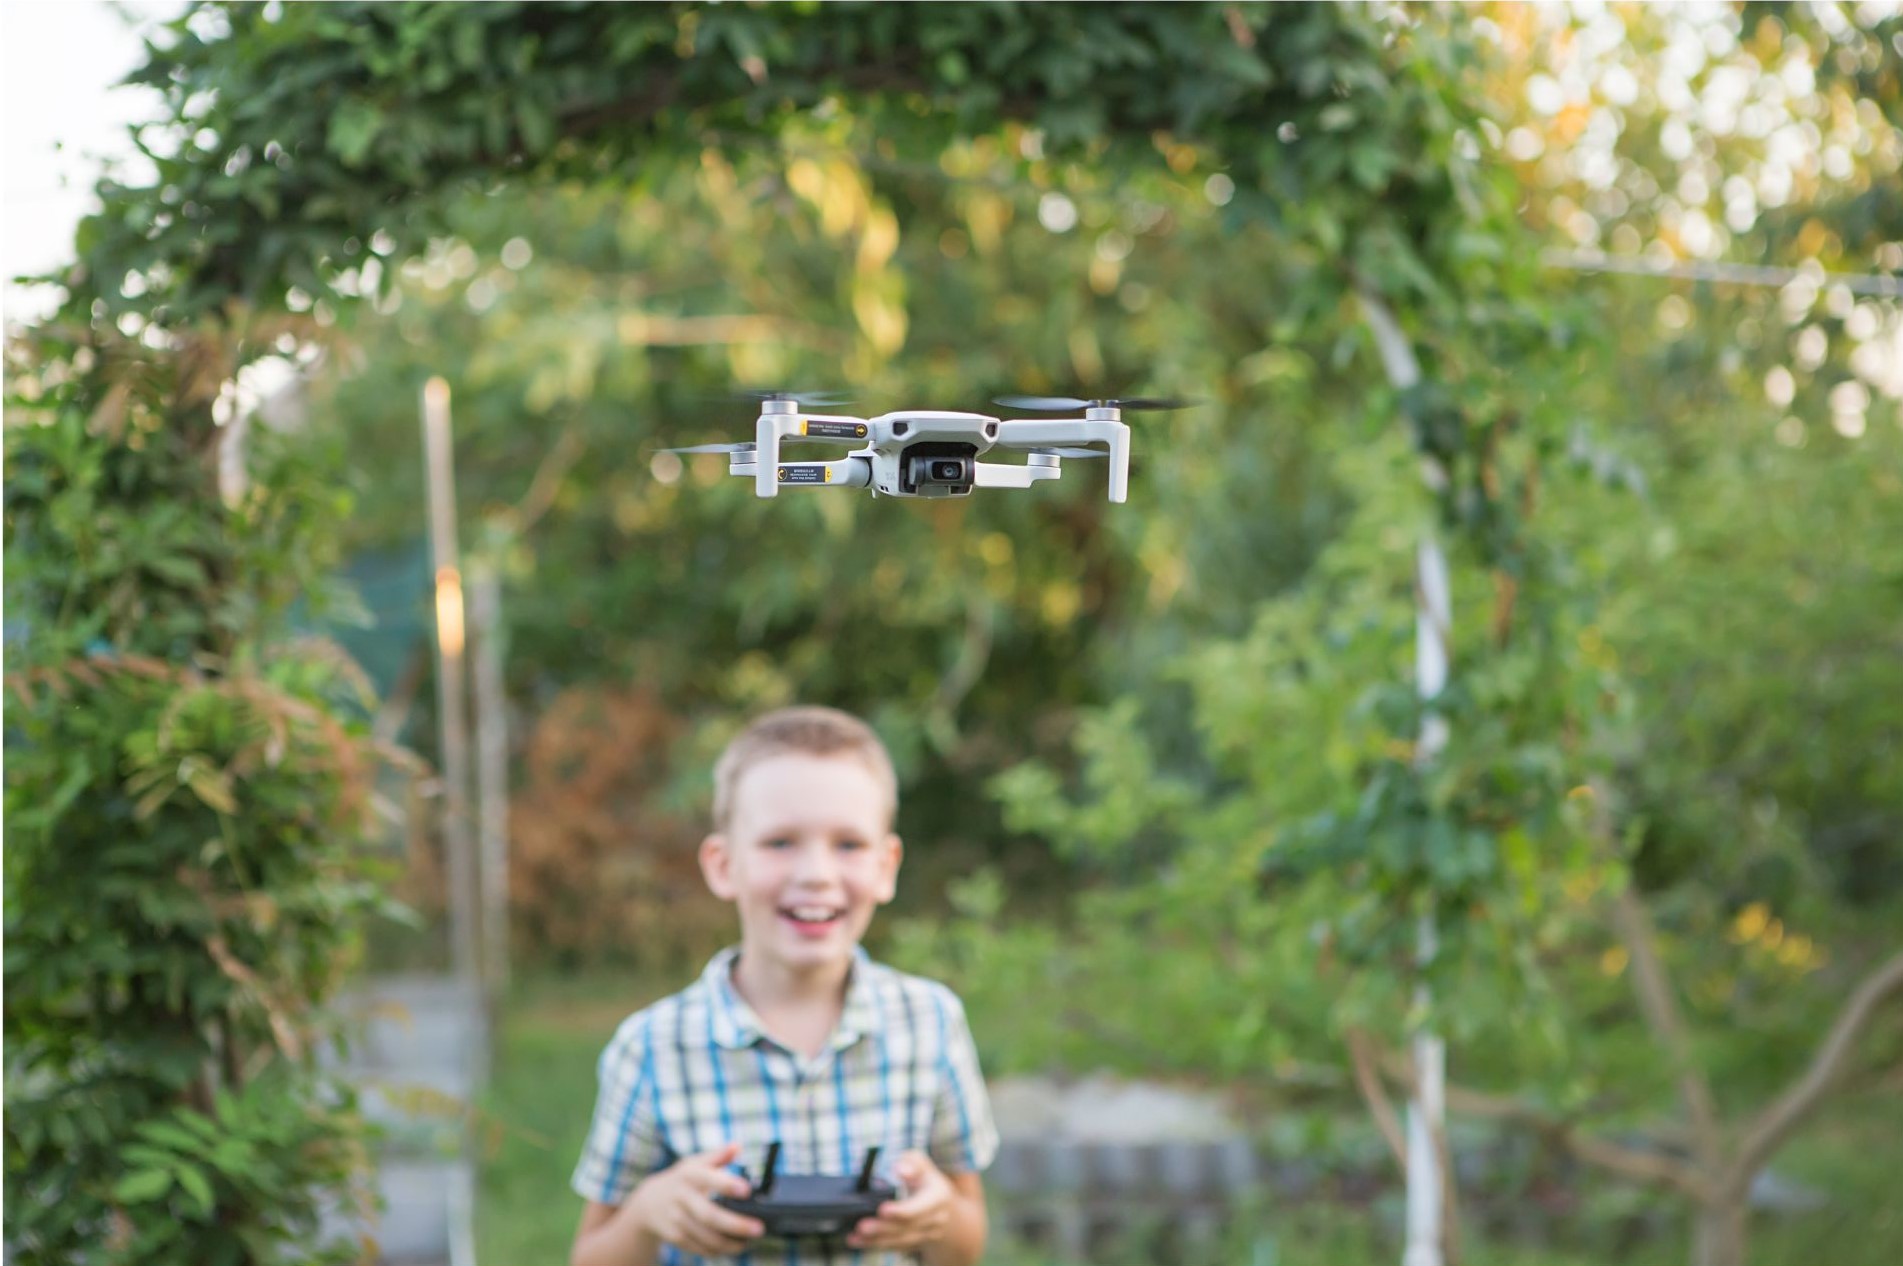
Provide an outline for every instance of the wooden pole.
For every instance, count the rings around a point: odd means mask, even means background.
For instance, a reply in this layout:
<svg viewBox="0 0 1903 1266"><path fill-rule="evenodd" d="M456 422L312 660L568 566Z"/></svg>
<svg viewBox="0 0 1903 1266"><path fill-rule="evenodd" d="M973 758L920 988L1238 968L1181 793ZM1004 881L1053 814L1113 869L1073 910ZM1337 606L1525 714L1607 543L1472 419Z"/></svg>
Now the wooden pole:
<svg viewBox="0 0 1903 1266"><path fill-rule="evenodd" d="M494 562L483 557L472 567L472 620L474 640L477 794L484 980L492 1009L508 986L509 974L508 778L506 705L500 583Z"/></svg>
<svg viewBox="0 0 1903 1266"><path fill-rule="evenodd" d="M443 811L442 821L450 913L452 969L458 978L474 985L480 978L475 861L468 804L469 746L464 670L466 627L457 533L449 384L440 377L432 377L423 389L423 424L437 636L437 687Z"/></svg>

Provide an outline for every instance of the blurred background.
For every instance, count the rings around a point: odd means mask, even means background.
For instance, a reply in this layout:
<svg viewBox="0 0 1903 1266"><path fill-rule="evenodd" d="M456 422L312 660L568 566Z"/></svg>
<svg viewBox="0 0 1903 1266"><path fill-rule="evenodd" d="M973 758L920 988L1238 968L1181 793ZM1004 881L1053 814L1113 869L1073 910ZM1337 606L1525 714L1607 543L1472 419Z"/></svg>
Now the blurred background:
<svg viewBox="0 0 1903 1266"><path fill-rule="evenodd" d="M412 241L362 226L365 251L331 296L290 289L285 333L231 377L226 417L351 497L331 542L346 601L297 603L292 625L346 649L375 693L360 720L441 768L445 740L470 747L468 796L487 843L444 831L445 784L388 773L387 883L417 917L372 919L352 995L385 1020L393 1157L449 1157L442 1249L491 1262L563 1261L579 1210L565 1185L594 1099L594 1059L622 1016L682 984L734 931L694 868L715 754L751 714L816 701L866 715L894 751L907 856L899 898L871 931L872 953L962 992L1013 1150L994 1177L995 1261L1396 1262L1405 1186L1386 1129L1409 1095L1408 1039L1425 1027L1444 1036L1461 1260L1504 1263L1679 1262L1710 1251L1711 1206L1684 1177L1765 1144L1736 1192L1752 1262L1888 1263L1903 1258L1903 1020L1889 984L1860 993L1903 942L1903 21L1895 4L1372 7L1349 22L1372 49L1418 38L1404 77L1471 107L1474 185L1510 213L1434 258L1474 261L1425 312L1521 330L1521 342L1417 340L1434 382L1470 383L1436 406L1390 381L1369 313L1321 277L1382 275L1382 261L1327 242L1332 194L1308 190L1306 224L1187 142L1158 134L1149 160L1016 121L921 146L833 99L775 122L769 143L705 144L442 195ZM746 388L841 389L862 417L905 407L985 411L996 394L1184 394L1196 408L1135 416L1129 503L1110 506L1093 463L1070 462L1062 482L940 505L828 492L758 501L721 456L675 456L666 447L751 437ZM444 713L420 401L431 378L448 384L462 569L494 604L470 615L469 720ZM1451 745L1436 774L1414 762L1416 549L1443 541L1452 571ZM38 187L15 182L22 124L62 128L19 89L23 23L56 48L93 47L101 6L8 9L8 274L50 271L14 234ZM1439 497L1422 470L1438 408L1491 421L1469 502ZM1339 147L1342 184L1390 158L1326 104L1288 144ZM418 1072L435 1007L486 1054L439 1083ZM57 287L9 289L9 332L55 317ZM470 976L458 928L486 936L478 996L419 983ZM487 878L456 879L455 847L491 849ZM1252 6L1227 6L1239 36L1278 33ZM1413 954L1421 914L1441 929L1431 970ZM9 669L18 653L9 509ZM1847 1016L1855 1041L1819 1064Z"/></svg>

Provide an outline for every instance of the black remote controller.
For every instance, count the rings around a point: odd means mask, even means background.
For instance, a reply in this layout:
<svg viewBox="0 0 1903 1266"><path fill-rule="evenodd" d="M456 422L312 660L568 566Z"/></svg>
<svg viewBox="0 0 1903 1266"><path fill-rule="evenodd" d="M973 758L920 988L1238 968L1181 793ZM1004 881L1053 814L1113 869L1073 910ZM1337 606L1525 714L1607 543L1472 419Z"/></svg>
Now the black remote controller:
<svg viewBox="0 0 1903 1266"><path fill-rule="evenodd" d="M894 1185L872 1175L880 1148L871 1147L858 1176L801 1175L778 1175L776 1169L781 1145L776 1141L768 1146L764 1176L748 1197L717 1196L715 1201L726 1209L761 1220L768 1236L784 1238L808 1237L835 1238L846 1236L858 1222L875 1214L881 1204L898 1196Z"/></svg>

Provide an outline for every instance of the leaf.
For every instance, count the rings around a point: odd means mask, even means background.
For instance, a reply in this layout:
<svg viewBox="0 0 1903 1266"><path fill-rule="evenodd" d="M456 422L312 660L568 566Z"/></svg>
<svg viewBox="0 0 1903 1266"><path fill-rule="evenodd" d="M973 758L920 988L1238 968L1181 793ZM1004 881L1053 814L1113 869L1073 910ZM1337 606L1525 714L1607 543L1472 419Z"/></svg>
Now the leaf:
<svg viewBox="0 0 1903 1266"><path fill-rule="evenodd" d="M361 166L382 127L384 114L376 105L360 98L348 98L332 113L326 141L327 146L346 168Z"/></svg>
<svg viewBox="0 0 1903 1266"><path fill-rule="evenodd" d="M222 1136L222 1130L217 1121L194 1109L186 1108L177 1112L177 1119L200 1135L208 1142L217 1142ZM221 1089L215 1100L221 1117L229 1117L235 1114L237 1102Z"/></svg>
<svg viewBox="0 0 1903 1266"><path fill-rule="evenodd" d="M236 797L228 774L221 770L211 768L202 764L193 763L189 770L181 769L182 780L204 804L220 813L234 816L239 811Z"/></svg>
<svg viewBox="0 0 1903 1266"><path fill-rule="evenodd" d="M515 112L517 127L524 149L533 155L545 153L553 144L556 129L551 115L541 104L523 96L516 101Z"/></svg>
<svg viewBox="0 0 1903 1266"><path fill-rule="evenodd" d="M115 1199L126 1204L151 1202L160 1199L170 1191L174 1180L172 1171L160 1169L136 1170L120 1181L113 1189Z"/></svg>
<svg viewBox="0 0 1903 1266"><path fill-rule="evenodd" d="M211 1213L215 1203L211 1186L202 1171L193 1166L186 1165L179 1168L174 1172L178 1183L191 1197L200 1215L205 1216Z"/></svg>
<svg viewBox="0 0 1903 1266"><path fill-rule="evenodd" d="M172 782L162 783L138 798L133 807L133 817L135 821L144 821L148 819L169 800L176 787Z"/></svg>
<svg viewBox="0 0 1903 1266"><path fill-rule="evenodd" d="M196 558L184 555L166 554L147 560L148 569L162 578L182 587L191 588L203 588L208 581L203 564Z"/></svg>
<svg viewBox="0 0 1903 1266"><path fill-rule="evenodd" d="M173 1121L153 1121L140 1126L139 1133L152 1141L164 1144L178 1152L193 1154L203 1150L205 1143Z"/></svg>
<svg viewBox="0 0 1903 1266"><path fill-rule="evenodd" d="M1317 123L1321 130L1330 132L1343 131L1353 126L1359 117L1355 107L1345 102L1335 102L1323 108L1317 117Z"/></svg>

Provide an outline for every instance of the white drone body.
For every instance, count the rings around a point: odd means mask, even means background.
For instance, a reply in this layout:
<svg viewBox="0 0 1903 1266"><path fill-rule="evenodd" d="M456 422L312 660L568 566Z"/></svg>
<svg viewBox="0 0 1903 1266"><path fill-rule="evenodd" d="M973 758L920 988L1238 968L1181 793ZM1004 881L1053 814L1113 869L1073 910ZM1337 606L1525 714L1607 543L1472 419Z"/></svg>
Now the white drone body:
<svg viewBox="0 0 1903 1266"><path fill-rule="evenodd" d="M782 487L870 487L876 495L935 498L961 497L983 487L1022 488L1060 477L1063 457L1108 457L1108 500L1121 503L1127 495L1129 432L1115 404L1087 403L1080 417L1011 420L975 413L924 410L890 412L871 418L807 412L791 398L765 399L756 423L756 439L751 445L713 446L679 451L729 451L731 473L753 477L758 497L775 497ZM782 445L789 440L863 444L855 451L831 461L781 461ZM986 462L980 457L995 450L1024 452L1025 462ZM1052 448L1056 444L1106 444L1108 450Z"/></svg>

